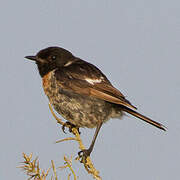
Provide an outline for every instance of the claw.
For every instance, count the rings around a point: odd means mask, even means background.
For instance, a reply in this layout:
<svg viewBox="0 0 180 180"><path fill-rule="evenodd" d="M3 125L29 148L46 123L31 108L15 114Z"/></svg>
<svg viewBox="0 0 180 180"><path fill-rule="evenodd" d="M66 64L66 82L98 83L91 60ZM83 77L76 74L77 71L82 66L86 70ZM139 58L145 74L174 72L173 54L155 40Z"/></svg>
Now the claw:
<svg viewBox="0 0 180 180"><path fill-rule="evenodd" d="M62 126L62 129L65 134L66 134L65 130L66 124L65 122Z"/></svg>
<svg viewBox="0 0 180 180"><path fill-rule="evenodd" d="M66 134L65 129L65 127L68 127L69 129L70 134L72 132L72 128L77 128L77 129L80 135L79 127L78 129L74 124L73 124L67 121L68 122L66 122L62 125L62 129L65 134Z"/></svg>
<svg viewBox="0 0 180 180"><path fill-rule="evenodd" d="M77 128L79 134L81 134L81 131L80 133L79 128Z"/></svg>
<svg viewBox="0 0 180 180"><path fill-rule="evenodd" d="M87 157L90 156L90 152L91 153L89 149L85 149L78 152L79 159L80 158L81 159L80 162L83 163L85 162L86 164L87 160Z"/></svg>

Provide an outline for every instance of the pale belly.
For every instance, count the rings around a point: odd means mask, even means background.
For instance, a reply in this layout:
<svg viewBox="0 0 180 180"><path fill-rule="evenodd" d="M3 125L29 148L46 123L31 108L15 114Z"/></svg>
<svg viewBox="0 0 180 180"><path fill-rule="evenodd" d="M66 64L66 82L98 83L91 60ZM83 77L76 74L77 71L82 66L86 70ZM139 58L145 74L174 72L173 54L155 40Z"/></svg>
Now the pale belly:
<svg viewBox="0 0 180 180"><path fill-rule="evenodd" d="M104 122L105 122L111 118L115 117L119 117L123 114L122 113L118 108L114 108L117 107L117 106L103 100L98 99L96 98L78 94L68 90L66 90L60 87L56 81L53 72L49 72L43 79L43 86L45 93L48 97L50 102L53 106L56 111L65 119L78 127L85 127L92 128L96 127L99 121Z"/></svg>

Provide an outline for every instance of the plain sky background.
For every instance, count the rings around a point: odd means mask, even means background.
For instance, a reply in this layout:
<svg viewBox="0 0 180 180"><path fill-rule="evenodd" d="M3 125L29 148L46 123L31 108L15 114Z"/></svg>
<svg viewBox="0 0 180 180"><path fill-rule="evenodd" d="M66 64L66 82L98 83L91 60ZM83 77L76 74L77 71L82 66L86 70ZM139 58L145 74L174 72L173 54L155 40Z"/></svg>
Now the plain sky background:
<svg viewBox="0 0 180 180"><path fill-rule="evenodd" d="M48 106L48 100L44 94L41 83L41 79L34 63L23 58L27 55L35 55L40 49L50 46L60 46L69 50L75 55L94 64L102 70L113 84L136 106L140 112L162 123L168 127L168 131L164 132L130 116L125 117L121 120L109 120L102 128L98 137L92 157L95 166L104 180L115 180L119 179L130 180L180 180L180 119L178 114L180 105L180 0L174 0L106 0L102 1L92 0L49 0L13 1L1 1L0 12L0 47L1 51L0 70L1 93L0 98L1 119L0 132L0 180L12 179L23 180L28 178L18 167L22 159L22 152L28 153L33 152L34 157L39 156L41 168L49 168L51 158L55 161L56 167L63 165L63 154L76 156L79 150L76 142L53 143L57 140L71 136L71 134L64 134L50 113ZM73 167L80 180L93 179L86 172L80 162L74 162ZM83 141L88 147L95 130L81 129ZM60 179L66 179L69 171L65 170L58 170Z"/></svg>

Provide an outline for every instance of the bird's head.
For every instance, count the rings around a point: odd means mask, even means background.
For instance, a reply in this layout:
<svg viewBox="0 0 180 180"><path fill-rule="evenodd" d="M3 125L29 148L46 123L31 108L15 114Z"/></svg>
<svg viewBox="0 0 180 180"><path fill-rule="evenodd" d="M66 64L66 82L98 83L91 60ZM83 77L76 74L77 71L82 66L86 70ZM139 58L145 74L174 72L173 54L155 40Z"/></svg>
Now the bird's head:
<svg viewBox="0 0 180 180"><path fill-rule="evenodd" d="M38 67L39 71L39 72L41 76L42 77L49 72L59 67L67 66L69 64L73 61L73 57L72 53L62 48L58 47L49 47L40 51L34 56L26 56L25 58L35 61Z"/></svg>

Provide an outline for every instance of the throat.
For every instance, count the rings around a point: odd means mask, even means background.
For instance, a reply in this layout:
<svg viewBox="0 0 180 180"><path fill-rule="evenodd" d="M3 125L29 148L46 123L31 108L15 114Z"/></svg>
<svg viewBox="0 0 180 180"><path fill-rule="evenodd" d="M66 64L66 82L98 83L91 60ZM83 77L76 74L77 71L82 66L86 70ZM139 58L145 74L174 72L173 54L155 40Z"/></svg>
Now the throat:
<svg viewBox="0 0 180 180"><path fill-rule="evenodd" d="M40 76L43 77L48 74L48 73L54 69L55 69L55 65L53 64L47 64L49 63L45 64L39 63L37 61L37 64Z"/></svg>

